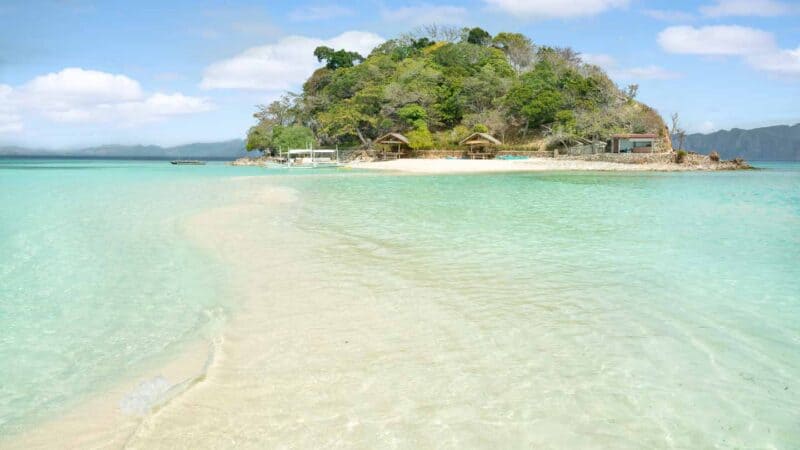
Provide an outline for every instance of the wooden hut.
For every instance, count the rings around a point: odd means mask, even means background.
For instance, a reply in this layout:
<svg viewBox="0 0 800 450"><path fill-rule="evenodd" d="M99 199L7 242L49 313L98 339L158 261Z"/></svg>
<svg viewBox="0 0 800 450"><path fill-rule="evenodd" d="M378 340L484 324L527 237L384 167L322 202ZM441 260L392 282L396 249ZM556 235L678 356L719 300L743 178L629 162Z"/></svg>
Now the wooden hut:
<svg viewBox="0 0 800 450"><path fill-rule="evenodd" d="M378 154L381 159L398 159L408 154L411 151L410 142L407 137L399 133L394 132L390 132L378 138L373 143L378 146L379 151Z"/></svg>
<svg viewBox="0 0 800 450"><path fill-rule="evenodd" d="M502 142L490 135L486 133L475 132L460 142L460 145L465 146L469 146L468 156L472 159L486 159L494 157L495 151L494 147L502 144Z"/></svg>

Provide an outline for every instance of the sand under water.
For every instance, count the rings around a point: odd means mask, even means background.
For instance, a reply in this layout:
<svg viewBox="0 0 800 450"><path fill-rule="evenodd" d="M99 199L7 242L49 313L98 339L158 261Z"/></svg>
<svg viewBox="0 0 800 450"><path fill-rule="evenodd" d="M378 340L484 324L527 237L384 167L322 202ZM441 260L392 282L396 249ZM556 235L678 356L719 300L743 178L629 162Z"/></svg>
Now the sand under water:
<svg viewBox="0 0 800 450"><path fill-rule="evenodd" d="M416 176L346 171L308 172L304 174L212 167L195 171L164 196L195 192L195 208L168 202L155 220L180 237L204 263L192 269L217 285L211 300L199 302L218 319L175 341L174 351L160 351L121 374L110 373L103 388L81 392L76 401L19 429L12 438L0 440L0 448L90 447L95 448L475 448L698 448L721 447L792 448L800 444L800 400L797 315L800 242L793 231L800 225L800 170L785 166L769 171L708 174L531 174ZM161 335L160 326L151 324L146 333ZM95 359L98 370L114 360ZM161 299L149 308L166 308Z"/></svg>

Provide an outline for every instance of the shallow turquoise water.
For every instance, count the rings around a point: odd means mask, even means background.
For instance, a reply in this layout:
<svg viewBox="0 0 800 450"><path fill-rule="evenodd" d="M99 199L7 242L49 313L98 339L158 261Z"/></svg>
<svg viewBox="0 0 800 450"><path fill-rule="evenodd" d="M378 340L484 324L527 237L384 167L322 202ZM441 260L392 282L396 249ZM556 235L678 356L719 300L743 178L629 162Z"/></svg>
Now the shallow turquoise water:
<svg viewBox="0 0 800 450"><path fill-rule="evenodd" d="M759 172L637 174L629 173L549 173L431 177L356 176L344 183L336 179L317 180L302 223L308 231L331 234L341 245L321 250L334 262L360 261L355 270L375 279L390 273L426 308L435 303L448 321L425 325L446 329L456 349L437 358L468 372L467 385L450 399L434 390L446 404L468 404L496 419L528 417L532 438L507 441L560 447L587 444L620 448L707 447L796 448L800 445L800 200L800 165L775 165ZM554 429L577 440L543 437ZM496 395L488 402L474 391ZM476 416L471 429L484 422ZM501 440L502 426L492 432Z"/></svg>
<svg viewBox="0 0 800 450"><path fill-rule="evenodd" d="M186 216L221 201L211 193L197 190L222 167L211 166L190 172L161 162L62 160L0 160L0 358L0 435L18 430L33 420L49 417L91 393L107 388L117 379L156 356L178 350L179 345L196 336L227 306L220 292L225 270L187 241L181 222Z"/></svg>
<svg viewBox="0 0 800 450"><path fill-rule="evenodd" d="M492 401L520 417L552 411L554 424L568 402L586 415L569 418L576 428L625 423L650 435L647 442L633 434L629 439L658 446L684 443L789 448L800 446L800 273L800 165L772 164L764 171L716 173L548 173L456 176L401 176L344 171L285 176L280 172L217 165L175 168L161 162L0 160L0 381L0 433L21 429L70 406L153 358L174 351L236 305L226 294L227 267L185 239L184 222L193 214L231 201L230 178L253 174L299 191L302 205L291 226L332 237L337 244L319 248L319 257L345 271L370 273L363 283L377 296L386 295L379 280L391 276L459 325L443 325L464 348L441 359L469 365L469 373L492 373L474 388L495 395ZM528 397L539 382L550 387L537 398ZM662 437L651 436L654 427L664 431Z"/></svg>

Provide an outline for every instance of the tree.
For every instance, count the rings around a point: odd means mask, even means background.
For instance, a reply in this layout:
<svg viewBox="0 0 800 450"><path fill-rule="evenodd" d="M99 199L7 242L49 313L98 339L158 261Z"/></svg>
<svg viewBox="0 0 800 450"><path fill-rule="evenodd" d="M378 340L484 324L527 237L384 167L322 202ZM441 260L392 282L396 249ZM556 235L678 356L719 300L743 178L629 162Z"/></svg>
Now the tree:
<svg viewBox="0 0 800 450"><path fill-rule="evenodd" d="M523 107L522 112L526 118L530 121L529 125L537 127L546 124L554 122L556 118L556 113L560 110L563 100L563 96L557 91L552 89L548 89L539 92L532 101Z"/></svg>
<svg viewBox="0 0 800 450"><path fill-rule="evenodd" d="M364 132L377 124L377 117L362 113L352 102L343 102L335 105L317 116L322 133L326 136L336 141L345 140L352 137L357 138L365 147L370 144Z"/></svg>
<svg viewBox="0 0 800 450"><path fill-rule="evenodd" d="M671 125L670 134L674 137L678 137L678 149L681 150L683 149L686 135L686 131L679 126L679 114L674 112L671 116Z"/></svg>
<svg viewBox="0 0 800 450"><path fill-rule="evenodd" d="M462 95L462 89L457 85L451 84L447 84L438 87L436 90L436 96L435 101L432 106L432 109L435 114L434 121L438 124L442 125L446 127L451 127L456 125L462 121L464 109Z"/></svg>
<svg viewBox="0 0 800 450"><path fill-rule="evenodd" d="M406 132L409 142L409 146L413 149L425 149L433 147L433 137L427 125L428 113L421 105L411 104L405 106L398 111L398 115L407 125L411 127L411 130Z"/></svg>
<svg viewBox="0 0 800 450"><path fill-rule="evenodd" d="M418 128L416 128L406 133L409 140L409 146L415 150L432 148L434 144L432 135L427 126L423 124Z"/></svg>
<svg viewBox="0 0 800 450"><path fill-rule="evenodd" d="M467 34L467 42L476 45L485 46L490 44L492 40L491 34L484 30L478 27L476 27L469 30Z"/></svg>
<svg viewBox="0 0 800 450"><path fill-rule="evenodd" d="M575 128L576 122L576 118L574 112L571 110L561 110L556 113L555 118L556 122L560 125L566 130L571 131Z"/></svg>
<svg viewBox="0 0 800 450"><path fill-rule="evenodd" d="M543 124L552 123L555 119L556 112L562 109L564 98L559 87L559 79L550 62L542 61L535 66L534 70L526 73L519 78L506 97L506 103L512 113L521 118L525 126L525 131L531 127L537 127Z"/></svg>
<svg viewBox="0 0 800 450"><path fill-rule="evenodd" d="M272 147L272 135L273 127L267 124L260 124L250 128L247 133L246 150L251 151L257 150L263 153L271 149Z"/></svg>
<svg viewBox="0 0 800 450"><path fill-rule="evenodd" d="M486 125L481 123L478 123L473 126L473 132L482 133L488 133L489 129Z"/></svg>
<svg viewBox="0 0 800 450"><path fill-rule="evenodd" d="M679 142L679 149L684 149L684 145L686 136L686 131L683 129L679 129L677 134Z"/></svg>
<svg viewBox="0 0 800 450"><path fill-rule="evenodd" d="M353 67L356 63L364 62L364 57L356 52L350 52L343 49L339 50L335 50L326 46L319 46L314 51L314 56L321 62L326 62L326 68L333 70L346 67Z"/></svg>
<svg viewBox="0 0 800 450"><path fill-rule="evenodd" d="M486 64L482 70L473 76L464 79L462 91L464 99L463 103L465 108L468 112L479 114L496 107L500 100L506 95L512 84L511 77L499 76L492 66Z"/></svg>
<svg viewBox="0 0 800 450"><path fill-rule="evenodd" d="M419 50L423 49L432 45L436 43L430 40L430 39L426 37L421 37L423 38L416 39L412 41L411 46L416 49Z"/></svg>
<svg viewBox="0 0 800 450"><path fill-rule="evenodd" d="M438 25L436 24L429 24L416 29L412 34L412 37L427 38L433 41L446 42L454 43L460 40L462 36L462 30L458 27Z"/></svg>
<svg viewBox="0 0 800 450"><path fill-rule="evenodd" d="M312 130L304 126L292 125L294 126L282 127L275 127L273 139L272 148L283 149L289 149L306 148L309 144L316 145L316 141L313 134Z"/></svg>
<svg viewBox="0 0 800 450"><path fill-rule="evenodd" d="M634 100L636 97L638 93L639 85L637 84L631 84L627 86L626 91L626 97L630 100Z"/></svg>
<svg viewBox="0 0 800 450"><path fill-rule="evenodd" d="M519 33L513 33L503 32L495 36L492 42L495 47L503 51L508 58L510 63L516 72L520 73L532 64L534 56L535 47L532 41L525 36Z"/></svg>
<svg viewBox="0 0 800 450"><path fill-rule="evenodd" d="M267 105L257 105L258 110L253 116L261 122L269 122L277 125L288 126L297 122L301 111L301 107L298 103L298 94L288 93L283 95L278 99Z"/></svg>
<svg viewBox="0 0 800 450"><path fill-rule="evenodd" d="M426 110L419 105L415 104L409 104L398 110L398 116L405 122L409 125L413 126L421 122L426 124L428 119L428 115Z"/></svg>
<svg viewBox="0 0 800 450"><path fill-rule="evenodd" d="M293 148L304 148L311 144L316 143L312 130L307 127L296 125L288 126L278 125L268 122L263 122L258 125L251 128L248 132L246 147L247 151L259 150L263 153L270 153L274 150Z"/></svg>
<svg viewBox="0 0 800 450"><path fill-rule="evenodd" d="M679 114L676 112L671 115L671 125L670 134L676 134L679 127Z"/></svg>

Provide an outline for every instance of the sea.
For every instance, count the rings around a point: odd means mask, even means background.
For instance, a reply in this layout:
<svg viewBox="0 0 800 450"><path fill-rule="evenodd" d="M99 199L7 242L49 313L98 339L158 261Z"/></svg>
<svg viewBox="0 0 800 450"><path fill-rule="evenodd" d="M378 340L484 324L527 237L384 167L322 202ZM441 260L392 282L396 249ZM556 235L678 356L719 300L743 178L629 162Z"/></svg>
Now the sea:
<svg viewBox="0 0 800 450"><path fill-rule="evenodd" d="M174 166L162 161L44 159L0 159L0 448L108 447L149 448L800 448L800 163L762 163L753 171L679 173L563 172L455 175L413 175L344 169L296 170L235 167L216 161L203 166ZM176 378L167 367L197 352L198 368Z"/></svg>

